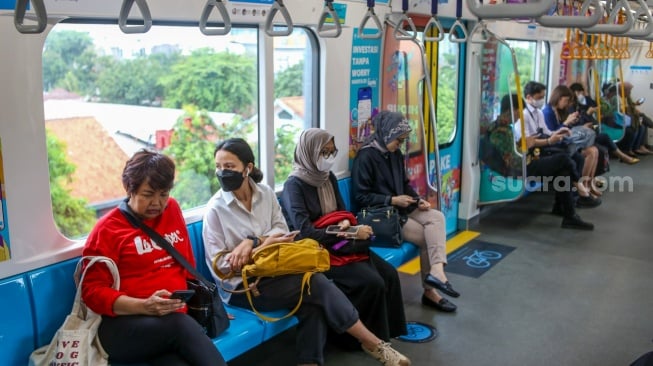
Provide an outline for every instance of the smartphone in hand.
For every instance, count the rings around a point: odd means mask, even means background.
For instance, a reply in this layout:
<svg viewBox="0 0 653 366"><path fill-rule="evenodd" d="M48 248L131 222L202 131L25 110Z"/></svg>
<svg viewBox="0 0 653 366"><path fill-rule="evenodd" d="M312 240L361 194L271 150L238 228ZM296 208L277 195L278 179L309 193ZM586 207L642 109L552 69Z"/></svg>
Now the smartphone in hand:
<svg viewBox="0 0 653 366"><path fill-rule="evenodd" d="M287 238L293 237L301 232L299 231L301 230L295 230L290 232L289 232L282 235L282 237Z"/></svg>
<svg viewBox="0 0 653 366"><path fill-rule="evenodd" d="M195 290L189 289L187 290L180 290L174 291L170 297L170 299L180 299L185 303L195 294Z"/></svg>
<svg viewBox="0 0 653 366"><path fill-rule="evenodd" d="M353 236L357 234L359 227L360 226L351 226L344 230L341 229L339 225L329 225L326 230L327 235L328 234L339 234L343 233L348 235L349 236Z"/></svg>

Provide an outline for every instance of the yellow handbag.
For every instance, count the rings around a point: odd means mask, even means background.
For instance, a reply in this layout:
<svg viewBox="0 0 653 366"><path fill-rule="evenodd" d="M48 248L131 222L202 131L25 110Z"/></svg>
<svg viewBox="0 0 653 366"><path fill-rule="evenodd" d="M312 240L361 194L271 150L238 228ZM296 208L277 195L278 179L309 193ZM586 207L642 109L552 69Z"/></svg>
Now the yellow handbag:
<svg viewBox="0 0 653 366"><path fill-rule="evenodd" d="M241 272L244 290L226 290L223 285L224 290L234 293L245 293L252 309L261 319L268 321L277 321L292 316L299 308L302 302L304 289L313 273L327 271L330 267L330 259L328 251L321 246L318 242L309 238L291 242L284 242L267 245L254 252L252 256L252 263L243 266ZM296 306L286 315L280 318L267 317L256 310L253 304L251 296L261 295L257 287L261 277L272 277L292 274L304 274L302 281L299 300ZM227 274L222 273L217 266L219 258L223 256L229 252L219 252L212 261L213 272L220 278L224 280L235 276L234 271ZM257 277L254 283L248 284L248 277Z"/></svg>

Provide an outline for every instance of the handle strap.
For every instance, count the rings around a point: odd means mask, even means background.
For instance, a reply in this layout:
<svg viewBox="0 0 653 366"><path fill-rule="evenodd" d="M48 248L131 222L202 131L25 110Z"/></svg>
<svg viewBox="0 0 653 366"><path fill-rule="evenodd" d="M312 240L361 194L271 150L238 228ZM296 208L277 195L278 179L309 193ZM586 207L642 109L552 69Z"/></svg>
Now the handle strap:
<svg viewBox="0 0 653 366"><path fill-rule="evenodd" d="M135 216L125 200L119 205L119 209L132 225L141 229L156 242L159 246L163 248L176 260L189 272L212 291L216 290L216 286L212 281L208 281L195 267L191 265L185 257L180 253L166 240L159 234Z"/></svg>

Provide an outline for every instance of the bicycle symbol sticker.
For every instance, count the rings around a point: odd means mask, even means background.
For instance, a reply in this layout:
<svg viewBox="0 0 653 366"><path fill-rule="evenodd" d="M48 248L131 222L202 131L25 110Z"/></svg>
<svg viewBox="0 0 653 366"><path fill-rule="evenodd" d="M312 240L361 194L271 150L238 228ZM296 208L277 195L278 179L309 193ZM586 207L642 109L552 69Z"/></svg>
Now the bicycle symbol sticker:
<svg viewBox="0 0 653 366"><path fill-rule="evenodd" d="M515 249L515 247L492 243L474 239L452 253L448 254L447 272L451 272L476 278L480 277L484 273L489 270L502 260Z"/></svg>
<svg viewBox="0 0 653 366"><path fill-rule="evenodd" d="M469 256L464 256L463 259L466 260L466 264L471 267L476 268L485 268L490 267L491 263L490 260L497 260L502 258L502 254L495 251L491 251L487 250L483 251L474 250L473 254Z"/></svg>

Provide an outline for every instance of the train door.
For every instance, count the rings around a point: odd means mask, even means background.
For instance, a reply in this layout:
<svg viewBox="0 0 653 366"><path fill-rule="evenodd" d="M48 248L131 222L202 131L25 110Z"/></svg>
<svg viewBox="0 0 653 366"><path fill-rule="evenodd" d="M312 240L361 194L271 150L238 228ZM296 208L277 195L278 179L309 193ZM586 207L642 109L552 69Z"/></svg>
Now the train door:
<svg viewBox="0 0 653 366"><path fill-rule="evenodd" d="M464 71L464 64L459 61L464 58L465 47L464 39L456 36L444 38L438 42L425 41L422 33L418 32L415 38L397 39L393 25L389 23L385 31L382 59L382 91L381 108L405 113L415 132L405 146L406 164L411 183L418 193L445 214L446 220L447 234L458 231L458 204L460 197L460 179L462 147L462 103L458 103L461 95ZM416 26L421 29L426 25L428 18L413 17ZM434 118L437 124L432 124Z"/></svg>

